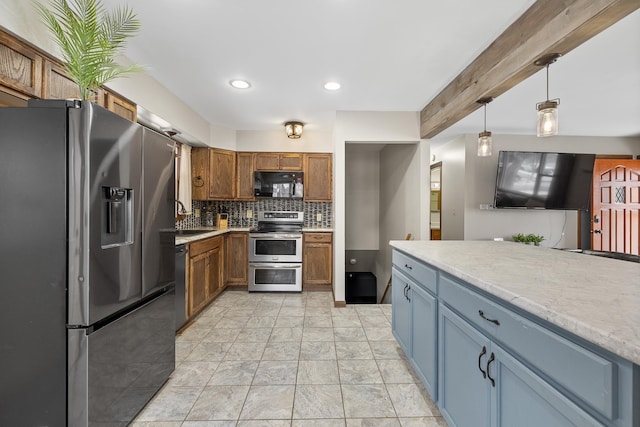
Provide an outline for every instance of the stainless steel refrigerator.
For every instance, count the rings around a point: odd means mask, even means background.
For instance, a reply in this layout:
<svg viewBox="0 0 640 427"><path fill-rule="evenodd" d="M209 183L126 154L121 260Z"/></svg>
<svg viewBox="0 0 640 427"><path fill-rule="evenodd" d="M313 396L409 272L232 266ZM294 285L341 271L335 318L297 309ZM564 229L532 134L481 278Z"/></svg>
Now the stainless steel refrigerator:
<svg viewBox="0 0 640 427"><path fill-rule="evenodd" d="M30 101L28 108L0 108L0 322L0 426L126 426L169 377L175 365L174 248L174 141L86 101Z"/></svg>

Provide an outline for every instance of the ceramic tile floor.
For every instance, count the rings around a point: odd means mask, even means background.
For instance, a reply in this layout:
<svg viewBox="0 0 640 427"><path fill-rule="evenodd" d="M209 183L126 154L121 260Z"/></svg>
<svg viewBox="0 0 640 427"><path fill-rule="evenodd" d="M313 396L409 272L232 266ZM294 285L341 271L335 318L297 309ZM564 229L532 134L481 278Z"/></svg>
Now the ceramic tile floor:
<svg viewBox="0 0 640 427"><path fill-rule="evenodd" d="M176 368L170 379L133 422L132 427L393 427L437 427L446 426L437 409L413 373L391 333L391 305L350 305L344 308L334 308L330 292L304 292L300 294L254 293L227 291L209 306L192 325L176 338Z"/></svg>

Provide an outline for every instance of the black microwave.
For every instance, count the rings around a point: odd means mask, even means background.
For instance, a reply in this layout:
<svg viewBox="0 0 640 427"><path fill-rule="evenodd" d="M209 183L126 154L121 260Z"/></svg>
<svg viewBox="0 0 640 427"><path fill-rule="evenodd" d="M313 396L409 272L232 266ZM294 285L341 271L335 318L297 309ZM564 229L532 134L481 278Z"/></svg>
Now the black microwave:
<svg viewBox="0 0 640 427"><path fill-rule="evenodd" d="M254 194L256 197L275 198L303 198L304 189L303 182L303 172L256 172L254 174Z"/></svg>

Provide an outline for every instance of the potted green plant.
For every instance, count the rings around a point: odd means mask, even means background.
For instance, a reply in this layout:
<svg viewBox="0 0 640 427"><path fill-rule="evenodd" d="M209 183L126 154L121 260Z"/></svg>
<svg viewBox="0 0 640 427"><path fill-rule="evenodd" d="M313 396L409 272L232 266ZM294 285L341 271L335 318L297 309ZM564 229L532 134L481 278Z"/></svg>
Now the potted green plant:
<svg viewBox="0 0 640 427"><path fill-rule="evenodd" d="M525 243L526 243L526 237L524 234L520 233L519 233L512 236L514 242Z"/></svg>
<svg viewBox="0 0 640 427"><path fill-rule="evenodd" d="M111 13L107 12L100 0L49 0L50 9L36 1L36 7L43 22L53 35L57 44L61 48L65 68L69 75L78 85L82 100L89 100L100 86L111 80L142 69L138 64L123 66L115 62L115 57L121 53L127 39L136 33L140 27L140 22L133 11L126 7L117 7Z"/></svg>
<svg viewBox="0 0 640 427"><path fill-rule="evenodd" d="M526 237L528 242L533 242L535 246L540 246L540 244L544 239L544 237L540 235L532 234L528 234Z"/></svg>

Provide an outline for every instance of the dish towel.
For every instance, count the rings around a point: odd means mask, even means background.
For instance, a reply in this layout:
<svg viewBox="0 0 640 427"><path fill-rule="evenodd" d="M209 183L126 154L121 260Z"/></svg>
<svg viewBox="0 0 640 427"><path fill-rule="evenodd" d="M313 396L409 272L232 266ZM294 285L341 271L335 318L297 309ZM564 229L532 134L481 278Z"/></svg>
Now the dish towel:
<svg viewBox="0 0 640 427"><path fill-rule="evenodd" d="M192 212L192 198L191 175L191 146L182 143L180 151L179 164L178 186L176 194L178 199L184 206L189 216ZM178 207L176 212L180 212L180 207Z"/></svg>

